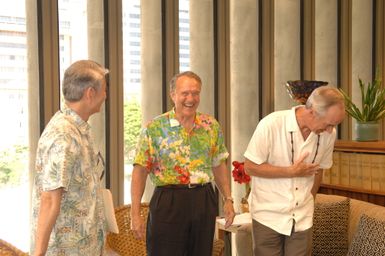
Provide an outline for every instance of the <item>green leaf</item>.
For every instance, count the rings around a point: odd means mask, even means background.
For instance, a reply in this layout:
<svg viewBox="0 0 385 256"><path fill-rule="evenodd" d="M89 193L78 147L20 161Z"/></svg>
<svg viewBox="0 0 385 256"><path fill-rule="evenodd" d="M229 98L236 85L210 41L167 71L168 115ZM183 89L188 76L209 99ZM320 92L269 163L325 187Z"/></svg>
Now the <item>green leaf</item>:
<svg viewBox="0 0 385 256"><path fill-rule="evenodd" d="M346 112L353 118L360 122L372 121L376 121L384 117L385 117L385 88L382 88L381 84L381 80L379 78L379 72L376 72L376 77L373 81L366 84L362 79L358 78L359 82L359 86L361 94L361 109L354 103L349 95L341 89L339 89L343 96L345 100Z"/></svg>

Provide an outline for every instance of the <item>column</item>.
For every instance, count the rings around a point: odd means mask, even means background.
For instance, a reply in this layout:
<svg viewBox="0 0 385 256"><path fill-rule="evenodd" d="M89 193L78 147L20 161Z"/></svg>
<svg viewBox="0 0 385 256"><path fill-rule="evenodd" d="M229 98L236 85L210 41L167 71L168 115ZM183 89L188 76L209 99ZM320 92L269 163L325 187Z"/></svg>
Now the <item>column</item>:
<svg viewBox="0 0 385 256"><path fill-rule="evenodd" d="M149 1L141 0L141 50L142 56L141 63L142 95L142 100L141 104L143 123L144 124L156 116L162 113L162 42L161 1ZM147 180L145 192L143 196L143 201L149 202L153 192L153 187L148 178Z"/></svg>
<svg viewBox="0 0 385 256"><path fill-rule="evenodd" d="M100 65L104 66L104 29L103 24L104 20L103 9L103 0L87 0L87 19L88 25L87 29L88 35L88 58L99 63ZM106 143L105 120L105 106L103 103L100 113L91 116L89 120L89 124L91 125L92 129L93 138L95 143L95 146L102 154L105 158Z"/></svg>
<svg viewBox="0 0 385 256"><path fill-rule="evenodd" d="M351 83L352 99L355 103L361 103L361 95L358 78L361 78L365 83L372 82L372 67L372 57L373 45L372 28L373 14L372 1L358 0L352 0L352 33L351 44L352 48L351 63L352 70L351 77L352 85ZM352 138L356 137L354 127L356 120L352 118Z"/></svg>
<svg viewBox="0 0 385 256"><path fill-rule="evenodd" d="M338 20L337 15L337 1L333 0L316 0L315 3L315 79L318 80L326 81L333 86L338 86L337 81L337 71L338 69L337 64L338 62L337 47Z"/></svg>
<svg viewBox="0 0 385 256"><path fill-rule="evenodd" d="M203 86L202 86L200 106L199 107L199 111L212 115L214 115L215 111L214 92L215 94L214 81L214 58L213 25L213 0L190 0L190 64L191 70L198 74L201 77Z"/></svg>
<svg viewBox="0 0 385 256"><path fill-rule="evenodd" d="M231 100L228 104L231 104L230 110L231 116L231 144L232 146L230 150L231 160L244 161L243 155L250 139L259 120L259 109L258 78L259 77L258 70L258 8L257 2L253 0L246 0L242 1L234 0L230 0L230 72L231 76L230 81L231 86L230 90ZM235 199L235 206L238 207L240 200L245 194L245 189L243 185L233 184L233 195Z"/></svg>
<svg viewBox="0 0 385 256"><path fill-rule="evenodd" d="M300 0L276 0L275 3L274 15L275 19L274 30L274 38L275 36L274 45L275 52L274 65L274 79L275 83L274 88L274 96L275 110L287 109L294 105L294 103L287 92L285 85L288 80L296 80L300 79L300 19Z"/></svg>

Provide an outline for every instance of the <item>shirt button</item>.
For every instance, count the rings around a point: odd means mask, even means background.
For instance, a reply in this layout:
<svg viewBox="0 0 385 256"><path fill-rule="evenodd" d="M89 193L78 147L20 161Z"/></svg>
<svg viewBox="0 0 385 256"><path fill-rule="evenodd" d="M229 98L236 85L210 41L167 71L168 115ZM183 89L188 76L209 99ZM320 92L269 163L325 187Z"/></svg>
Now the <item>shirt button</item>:
<svg viewBox="0 0 385 256"><path fill-rule="evenodd" d="M294 217L295 215L293 212L292 216Z"/></svg>
<svg viewBox="0 0 385 256"><path fill-rule="evenodd" d="M298 187L296 187L295 190L298 190Z"/></svg>
<svg viewBox="0 0 385 256"><path fill-rule="evenodd" d="M298 206L298 202L297 201L296 206Z"/></svg>

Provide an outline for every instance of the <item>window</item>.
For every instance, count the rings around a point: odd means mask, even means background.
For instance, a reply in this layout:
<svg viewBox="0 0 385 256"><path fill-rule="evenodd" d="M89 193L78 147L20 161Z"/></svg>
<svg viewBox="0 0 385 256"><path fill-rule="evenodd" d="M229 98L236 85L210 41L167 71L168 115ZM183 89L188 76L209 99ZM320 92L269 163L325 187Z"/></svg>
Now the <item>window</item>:
<svg viewBox="0 0 385 256"><path fill-rule="evenodd" d="M126 204L131 202L131 196L130 192L131 184L131 177L133 166L132 166L137 139L141 128L141 111L140 107L141 97L141 65L140 56L141 52L140 9L140 0L127 0L122 1L123 33L123 75L124 105L124 203Z"/></svg>
<svg viewBox="0 0 385 256"><path fill-rule="evenodd" d="M0 201L3 206L0 212L0 237L4 239L25 251L29 250L29 174L28 170L29 162L29 150L28 97L27 50L27 36L26 25L25 0L15 0L12 4L8 4L0 9L0 25L1 29L0 40L0 53L1 57L0 68L0 115L3 120L0 135Z"/></svg>
<svg viewBox="0 0 385 256"><path fill-rule="evenodd" d="M88 24L87 19L87 0L58 0L59 18L59 24L60 64L60 81L61 81L65 70L69 65L77 60L88 58L88 37L87 28Z"/></svg>
<svg viewBox="0 0 385 256"><path fill-rule="evenodd" d="M179 0L179 54L180 72L182 72L190 69L190 30L189 7L189 0Z"/></svg>
<svg viewBox="0 0 385 256"><path fill-rule="evenodd" d="M61 82L65 71L73 62L83 59L89 59L95 61L104 66L104 32L103 1L94 2L87 0L58 0L59 18L59 33L60 77ZM95 144L95 150L100 151L105 158L105 138L104 107L99 113L91 116L88 122L91 126ZM65 102L62 99L62 104Z"/></svg>

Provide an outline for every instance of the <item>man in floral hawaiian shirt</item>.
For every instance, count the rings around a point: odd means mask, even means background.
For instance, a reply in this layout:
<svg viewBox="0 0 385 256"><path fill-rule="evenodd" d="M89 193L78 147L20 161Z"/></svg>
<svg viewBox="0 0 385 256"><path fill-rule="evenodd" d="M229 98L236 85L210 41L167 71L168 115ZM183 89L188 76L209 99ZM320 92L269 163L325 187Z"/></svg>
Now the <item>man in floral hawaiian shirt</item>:
<svg viewBox="0 0 385 256"><path fill-rule="evenodd" d="M233 202L230 190L230 176L225 163L228 155L219 123L211 116L196 111L200 102L201 80L194 72L185 72L175 76L170 82L170 95L175 105L172 110L155 118L143 129L139 139L132 178L131 189L132 196L131 225L137 238L143 239L145 235L144 219L140 214L140 205L145 186L146 178L149 173L152 182L156 187L150 203L150 212L148 218L146 237L148 255L166 256L193 255L208 256L212 254L212 249L218 202L211 183L214 180L224 198L224 211L227 227L232 223L234 216Z"/></svg>
<svg viewBox="0 0 385 256"><path fill-rule="evenodd" d="M36 162L36 174L32 201L31 248L31 255L77 255L90 256L101 255L103 248L106 227L102 199L100 193L100 180L103 170L103 160L94 148L90 132L90 126L87 122L90 116L100 111L101 106L106 99L106 82L105 75L109 72L94 61L82 60L72 64L65 72L62 86L63 94L66 103L64 108L55 114L47 125L38 143Z"/></svg>

